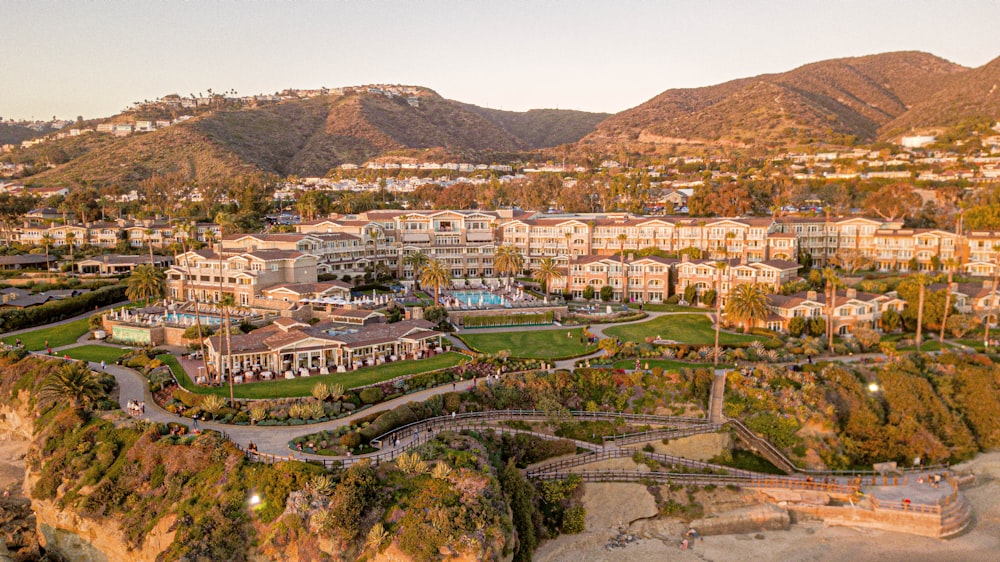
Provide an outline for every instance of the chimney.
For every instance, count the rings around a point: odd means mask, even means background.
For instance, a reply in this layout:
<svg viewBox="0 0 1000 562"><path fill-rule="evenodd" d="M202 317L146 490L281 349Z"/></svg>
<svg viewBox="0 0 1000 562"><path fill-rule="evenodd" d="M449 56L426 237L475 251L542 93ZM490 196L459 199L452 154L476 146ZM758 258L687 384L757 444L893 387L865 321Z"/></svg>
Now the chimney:
<svg viewBox="0 0 1000 562"><path fill-rule="evenodd" d="M686 253L683 253L681 256L681 261L682 263L686 263L689 262L690 254Z"/></svg>
<svg viewBox="0 0 1000 562"><path fill-rule="evenodd" d="M809 290L811 291L807 291L807 300L809 300L813 301L817 300L817 292L813 290Z"/></svg>
<svg viewBox="0 0 1000 562"><path fill-rule="evenodd" d="M846 289L846 297L849 299L853 299L857 297L857 290L853 288L850 288Z"/></svg>
<svg viewBox="0 0 1000 562"><path fill-rule="evenodd" d="M983 288L986 289L991 289L992 287L992 281L990 280L984 280L983 283Z"/></svg>

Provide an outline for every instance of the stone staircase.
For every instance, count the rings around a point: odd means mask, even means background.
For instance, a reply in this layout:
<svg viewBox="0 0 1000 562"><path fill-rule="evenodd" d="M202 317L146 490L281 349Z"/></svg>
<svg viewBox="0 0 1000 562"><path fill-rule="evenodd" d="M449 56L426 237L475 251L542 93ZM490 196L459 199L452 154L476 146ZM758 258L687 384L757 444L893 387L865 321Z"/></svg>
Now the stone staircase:
<svg viewBox="0 0 1000 562"><path fill-rule="evenodd" d="M960 493L956 493L948 503L942 507L941 513L940 538L955 538L963 534L970 529L974 521L974 511L970 502Z"/></svg>

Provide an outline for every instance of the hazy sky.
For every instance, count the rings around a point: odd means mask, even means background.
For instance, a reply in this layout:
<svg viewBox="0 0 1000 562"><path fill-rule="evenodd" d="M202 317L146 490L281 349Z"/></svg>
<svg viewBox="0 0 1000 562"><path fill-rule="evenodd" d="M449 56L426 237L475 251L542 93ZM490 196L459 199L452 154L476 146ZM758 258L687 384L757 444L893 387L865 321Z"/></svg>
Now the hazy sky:
<svg viewBox="0 0 1000 562"><path fill-rule="evenodd" d="M0 116L5 118L98 117L116 113L134 101L166 95L235 89L241 94L272 92L289 87L310 88L376 83L416 84L429 87L448 98L501 109L560 108L613 112L632 107L669 88L702 86L768 72L780 72L817 60L900 50L923 50L966 66L980 66L1000 55L1000 1L838 0L739 1L684 0L678 1L472 1L419 0L401 1L302 1L0 0Z"/></svg>

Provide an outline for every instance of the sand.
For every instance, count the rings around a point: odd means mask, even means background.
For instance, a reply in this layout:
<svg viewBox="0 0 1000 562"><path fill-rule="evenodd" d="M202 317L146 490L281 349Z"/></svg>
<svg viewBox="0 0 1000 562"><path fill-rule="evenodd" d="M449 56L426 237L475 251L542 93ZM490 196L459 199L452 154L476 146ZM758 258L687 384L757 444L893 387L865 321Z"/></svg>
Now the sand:
<svg viewBox="0 0 1000 562"><path fill-rule="evenodd" d="M541 562L615 561L644 562L669 560L759 562L763 560L806 561L878 560L887 562L994 561L1000 559L1000 451L981 455L955 469L973 471L977 476L976 485L962 491L975 507L976 520L969 532L955 539L941 540L891 532L826 526L818 522L796 524L788 531L762 532L762 540L750 535L712 536L694 544L692 550L682 551L678 547L684 527L673 522L643 520L649 512L647 507L636 501L636 492L626 493L622 487L632 487L645 492L640 485L620 484L613 490L598 489L589 484L585 491L584 503L588 508L587 531L579 535L558 537L539 546L534 559ZM614 501L613 518L631 521L630 531L643 538L623 548L608 550L605 545L616 532L607 529L608 517L591 517L590 509ZM622 510L631 503L637 504L637 510Z"/></svg>

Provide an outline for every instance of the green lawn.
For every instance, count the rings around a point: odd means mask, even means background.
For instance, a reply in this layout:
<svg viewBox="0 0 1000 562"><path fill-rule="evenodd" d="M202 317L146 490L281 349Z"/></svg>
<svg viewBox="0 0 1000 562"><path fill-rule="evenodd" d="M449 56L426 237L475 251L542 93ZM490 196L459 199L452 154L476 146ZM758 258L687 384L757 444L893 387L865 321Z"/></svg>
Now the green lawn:
<svg viewBox="0 0 1000 562"><path fill-rule="evenodd" d="M66 355L74 359L95 362L99 362L103 360L108 364L112 364L122 355L128 351L128 348L123 348L95 345L85 345L73 348L59 352L59 356Z"/></svg>
<svg viewBox="0 0 1000 562"><path fill-rule="evenodd" d="M66 324L40 329L14 336L6 336L2 338L2 342L13 345L19 337L24 345L30 351L44 350L46 340L52 348L76 343L77 339L89 330L89 318L85 317Z"/></svg>
<svg viewBox="0 0 1000 562"><path fill-rule="evenodd" d="M640 365L644 370L647 364L650 369L659 367L667 371L676 372L684 368L696 369L703 368L716 368L712 363L690 363L682 361L659 359L640 359ZM614 363L613 367L617 369L622 369L631 370L635 368L635 360L622 360ZM719 368L731 368L734 366L720 363Z"/></svg>
<svg viewBox="0 0 1000 562"><path fill-rule="evenodd" d="M675 304L660 304L648 303L643 305L643 311L650 312L703 312L707 309L683 305ZM639 305L630 303L629 308L633 310L639 310Z"/></svg>
<svg viewBox="0 0 1000 562"><path fill-rule="evenodd" d="M512 357L544 359L577 357L595 351L598 346L581 344L582 327L573 329L533 330L484 333L473 334L469 333L458 336L471 348L480 352L493 354L503 350L509 350Z"/></svg>
<svg viewBox="0 0 1000 562"><path fill-rule="evenodd" d="M426 359L401 361L377 366L362 368L351 372L286 379L282 378L270 381L263 381L236 385L233 392L237 398L258 399L310 396L312 387L318 382L343 384L345 390L391 379L399 376L417 374L441 369L457 365L469 357L461 354L449 352ZM192 392L199 394L214 394L229 398L229 386L219 388L195 386L172 355L161 355L157 357L170 366L181 386Z"/></svg>
<svg viewBox="0 0 1000 562"><path fill-rule="evenodd" d="M936 339L931 339L924 335L921 347L922 352L938 351L942 349L942 345L940 341ZM904 339L915 340L915 334L909 333L904 334L890 334L882 336L881 341L886 342L896 342L898 346L898 342ZM896 347L898 351L916 351L916 345L908 345L910 346ZM945 340L945 347L953 347ZM982 348L982 343L980 340L979 347Z"/></svg>
<svg viewBox="0 0 1000 562"><path fill-rule="evenodd" d="M714 344L715 332L711 322L704 314L679 314L675 315L663 316L646 322L637 323L612 327L604 330L605 335L639 343L644 343L646 337L659 337L666 340L672 340L686 344ZM720 344L733 344L765 339L761 337L722 331L720 335Z"/></svg>

